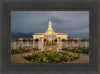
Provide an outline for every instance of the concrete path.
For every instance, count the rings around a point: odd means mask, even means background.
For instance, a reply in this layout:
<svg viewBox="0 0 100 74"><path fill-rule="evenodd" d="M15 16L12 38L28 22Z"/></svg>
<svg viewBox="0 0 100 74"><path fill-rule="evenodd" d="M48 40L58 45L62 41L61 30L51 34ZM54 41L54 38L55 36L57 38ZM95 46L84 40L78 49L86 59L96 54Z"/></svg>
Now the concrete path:
<svg viewBox="0 0 100 74"><path fill-rule="evenodd" d="M33 53L31 52L27 52L23 53L13 54L11 54L11 63L34 63L30 61L29 61L24 58L24 56L31 55Z"/></svg>
<svg viewBox="0 0 100 74"><path fill-rule="evenodd" d="M49 46L44 46L44 50L57 50L58 46L56 45L47 45Z"/></svg>
<svg viewBox="0 0 100 74"><path fill-rule="evenodd" d="M89 63L89 54L80 53L76 53L67 51L68 53L72 55L76 55L80 56L80 58L76 60L69 62L72 63Z"/></svg>

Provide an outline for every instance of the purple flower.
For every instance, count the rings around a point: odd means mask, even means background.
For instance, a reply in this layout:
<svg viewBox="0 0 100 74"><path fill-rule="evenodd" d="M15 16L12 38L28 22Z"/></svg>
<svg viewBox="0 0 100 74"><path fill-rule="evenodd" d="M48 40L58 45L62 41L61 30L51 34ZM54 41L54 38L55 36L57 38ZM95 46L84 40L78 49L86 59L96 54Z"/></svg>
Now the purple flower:
<svg viewBox="0 0 100 74"><path fill-rule="evenodd" d="M30 56L32 55L27 55Z"/></svg>

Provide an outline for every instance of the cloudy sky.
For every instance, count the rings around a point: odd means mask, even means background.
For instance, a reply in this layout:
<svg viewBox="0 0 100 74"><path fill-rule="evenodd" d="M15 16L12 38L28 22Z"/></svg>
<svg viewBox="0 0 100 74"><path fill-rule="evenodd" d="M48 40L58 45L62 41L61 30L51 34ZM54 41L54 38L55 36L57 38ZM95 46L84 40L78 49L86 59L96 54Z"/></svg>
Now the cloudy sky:
<svg viewBox="0 0 100 74"><path fill-rule="evenodd" d="M16 32L29 33L31 32L36 33L44 33L45 31L46 28L47 30L48 26L49 16L51 16L51 18L53 29L55 29L55 32L60 33L66 33L72 38L88 38L89 36L89 12L87 11L11 11L11 32L15 32L16 34Z"/></svg>

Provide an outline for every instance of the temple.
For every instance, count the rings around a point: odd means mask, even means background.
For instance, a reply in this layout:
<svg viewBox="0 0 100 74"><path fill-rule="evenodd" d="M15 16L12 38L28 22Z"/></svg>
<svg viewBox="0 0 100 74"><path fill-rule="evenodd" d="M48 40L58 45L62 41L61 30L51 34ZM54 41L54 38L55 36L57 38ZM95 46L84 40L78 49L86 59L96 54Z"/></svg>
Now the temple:
<svg viewBox="0 0 100 74"><path fill-rule="evenodd" d="M48 28L49 29L46 29L45 33L36 33L33 35L33 39L43 39L41 40L46 39L49 41L51 41L57 39L57 40L62 39L60 40L64 39L67 40L68 39L68 35L65 33L55 33L55 31L52 27L52 23L50 19L49 17Z"/></svg>

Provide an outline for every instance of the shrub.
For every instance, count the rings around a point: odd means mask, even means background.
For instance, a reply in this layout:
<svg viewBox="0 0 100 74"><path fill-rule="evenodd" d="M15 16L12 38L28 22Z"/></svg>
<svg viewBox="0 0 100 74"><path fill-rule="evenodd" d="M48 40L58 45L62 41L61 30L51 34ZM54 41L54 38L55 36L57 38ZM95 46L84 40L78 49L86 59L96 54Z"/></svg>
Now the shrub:
<svg viewBox="0 0 100 74"><path fill-rule="evenodd" d="M22 52L30 52L32 50L30 49L21 49Z"/></svg>
<svg viewBox="0 0 100 74"><path fill-rule="evenodd" d="M63 50L73 52L80 53L84 53L89 54L89 49L85 49L77 48L79 49L75 48L72 49L68 48L63 48Z"/></svg>
<svg viewBox="0 0 100 74"><path fill-rule="evenodd" d="M34 51L38 50L38 46L36 46L31 50Z"/></svg>
<svg viewBox="0 0 100 74"><path fill-rule="evenodd" d="M47 40L48 39L44 39L43 42L46 42Z"/></svg>
<svg viewBox="0 0 100 74"><path fill-rule="evenodd" d="M65 42L66 40L67 39L62 39L62 42Z"/></svg>
<svg viewBox="0 0 100 74"><path fill-rule="evenodd" d="M11 50L11 54L17 53L21 53L21 50L17 49L15 50Z"/></svg>
<svg viewBox="0 0 100 74"><path fill-rule="evenodd" d="M53 41L57 42L57 39L56 39Z"/></svg>
<svg viewBox="0 0 100 74"><path fill-rule="evenodd" d="M52 63L65 62L69 62L79 58L78 56L74 56L70 55L69 54L65 52L60 52L52 51L48 50L50 51L34 51L32 55L30 56L25 57L26 59L34 62L48 63Z"/></svg>
<svg viewBox="0 0 100 74"><path fill-rule="evenodd" d="M11 54L17 53L26 52L35 51L39 49L36 47L32 48L34 49L19 49L11 50Z"/></svg>

